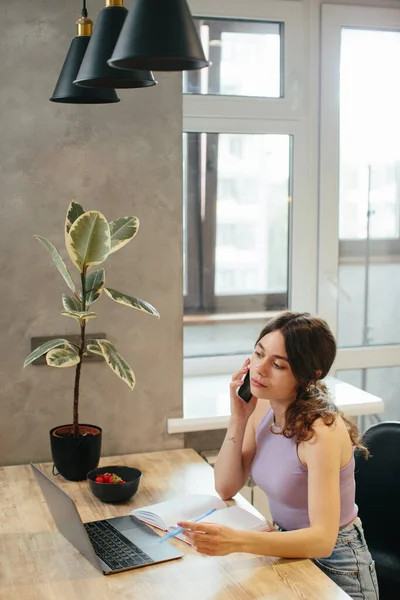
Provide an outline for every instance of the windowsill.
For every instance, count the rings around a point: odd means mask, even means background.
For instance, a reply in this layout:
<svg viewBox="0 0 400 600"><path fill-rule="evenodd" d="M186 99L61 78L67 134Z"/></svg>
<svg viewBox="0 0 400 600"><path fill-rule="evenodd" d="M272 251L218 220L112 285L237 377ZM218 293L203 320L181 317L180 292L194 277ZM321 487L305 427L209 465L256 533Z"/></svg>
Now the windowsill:
<svg viewBox="0 0 400 600"><path fill-rule="evenodd" d="M396 264L400 262L400 256L393 254L388 254L384 256L379 256L371 255L369 259L371 264ZM339 265L365 265L365 256L339 256Z"/></svg>
<svg viewBox="0 0 400 600"><path fill-rule="evenodd" d="M167 420L167 432L172 434L225 429L229 421L230 409L229 388L230 374L216 374L212 375L190 376L184 377L184 401L182 418L172 418ZM363 415L383 413L384 409L384 404L382 399L349 384L332 377L327 377L325 381L336 403L346 416L356 417Z"/></svg>
<svg viewBox="0 0 400 600"><path fill-rule="evenodd" d="M273 318L283 311L260 311L258 312L223 313L217 314L190 314L184 315L183 320L184 326L209 325L216 324L222 324L237 323L255 321L261 321Z"/></svg>

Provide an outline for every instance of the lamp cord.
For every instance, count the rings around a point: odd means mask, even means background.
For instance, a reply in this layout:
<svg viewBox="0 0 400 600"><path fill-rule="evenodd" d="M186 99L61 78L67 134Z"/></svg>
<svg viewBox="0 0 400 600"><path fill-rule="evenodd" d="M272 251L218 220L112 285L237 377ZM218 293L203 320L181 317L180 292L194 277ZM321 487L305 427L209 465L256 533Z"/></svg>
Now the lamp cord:
<svg viewBox="0 0 400 600"><path fill-rule="evenodd" d="M82 17L87 17L88 14L86 6L86 0L83 0L82 15Z"/></svg>

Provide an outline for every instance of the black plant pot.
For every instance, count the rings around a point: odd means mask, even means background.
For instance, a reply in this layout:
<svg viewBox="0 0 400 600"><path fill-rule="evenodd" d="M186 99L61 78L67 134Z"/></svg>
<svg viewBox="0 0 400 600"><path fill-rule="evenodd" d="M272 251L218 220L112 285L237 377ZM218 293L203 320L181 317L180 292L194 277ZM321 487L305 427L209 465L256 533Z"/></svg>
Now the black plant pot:
<svg viewBox="0 0 400 600"><path fill-rule="evenodd" d="M101 454L102 429L100 427L86 424L79 424L79 436L75 438L72 434L72 425L57 426L50 431L50 438L52 455L55 469L67 480L76 481L80 481L86 479L87 473L98 466Z"/></svg>

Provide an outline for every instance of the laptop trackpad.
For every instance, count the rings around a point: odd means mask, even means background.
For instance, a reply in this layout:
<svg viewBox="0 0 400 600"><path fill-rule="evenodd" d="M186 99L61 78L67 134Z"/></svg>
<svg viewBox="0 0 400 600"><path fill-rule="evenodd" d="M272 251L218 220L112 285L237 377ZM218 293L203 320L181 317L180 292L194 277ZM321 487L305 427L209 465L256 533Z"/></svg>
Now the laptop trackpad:
<svg viewBox="0 0 400 600"><path fill-rule="evenodd" d="M157 544L160 537L149 527L133 516L130 515L126 516L113 518L106 520L114 527L132 542L140 547Z"/></svg>

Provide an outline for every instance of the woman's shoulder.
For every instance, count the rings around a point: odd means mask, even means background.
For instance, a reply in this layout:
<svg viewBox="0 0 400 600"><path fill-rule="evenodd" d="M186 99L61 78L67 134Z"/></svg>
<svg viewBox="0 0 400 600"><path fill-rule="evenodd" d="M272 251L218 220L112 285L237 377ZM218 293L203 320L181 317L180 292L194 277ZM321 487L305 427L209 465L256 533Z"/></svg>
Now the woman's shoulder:
<svg viewBox="0 0 400 600"><path fill-rule="evenodd" d="M323 449L329 452L340 453L340 467L348 463L352 454L352 444L345 424L339 413L335 418L332 424L326 424L322 418L316 419L312 426L313 436L308 440L303 442L303 453L299 447L300 454L311 452L319 452Z"/></svg>
<svg viewBox="0 0 400 600"><path fill-rule="evenodd" d="M338 440L343 437L343 433L345 430L344 422L342 420L339 414L337 414L330 423L326 423L322 417L316 419L311 426L312 436L308 442L318 441L322 442L332 440Z"/></svg>
<svg viewBox="0 0 400 600"><path fill-rule="evenodd" d="M326 423L322 417L317 418L312 425L312 429L315 434L324 436L327 435L334 435L338 436L342 435L347 432L346 426L340 414L338 413L332 416L332 421L327 423Z"/></svg>

